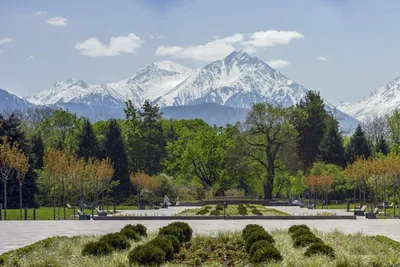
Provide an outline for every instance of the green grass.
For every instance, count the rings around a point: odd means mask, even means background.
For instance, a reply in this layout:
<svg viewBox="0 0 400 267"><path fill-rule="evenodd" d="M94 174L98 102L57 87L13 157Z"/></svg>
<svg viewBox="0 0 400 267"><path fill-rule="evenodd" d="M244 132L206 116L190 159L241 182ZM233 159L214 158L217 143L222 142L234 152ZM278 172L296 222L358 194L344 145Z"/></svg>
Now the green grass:
<svg viewBox="0 0 400 267"><path fill-rule="evenodd" d="M250 207L255 207L262 212L264 216L286 216L290 215L286 213L272 208L267 208L261 205L256 204L258 205L249 205L251 206L245 205L246 209L247 207L248 215L253 215L251 211L253 209ZM205 206L198 208L186 209L179 213L178 216L195 216L198 211L202 210ZM239 215L238 210L238 205L232 204L234 205L228 205L228 206L225 210L226 216L237 216ZM215 210L216 205L206 205L211 207L213 208L209 209L209 212L202 216L209 216L211 211ZM221 210L221 216L223 216L225 211Z"/></svg>
<svg viewBox="0 0 400 267"><path fill-rule="evenodd" d="M53 207L41 207L36 209L36 220L54 220L54 214ZM20 220L20 209L7 209L7 220ZM137 210L139 206L117 206L117 210ZM66 220L73 220L74 210L66 208ZM28 209L28 220L33 220L33 209ZM60 208L60 219L63 220L64 218L64 212L63 208ZM109 214L113 213L113 207L111 204L109 207ZM56 208L56 219L58 219L58 208ZM92 212L87 209L85 213L89 214ZM22 214L22 218L24 221L24 208ZM150 209L150 206L146 206L146 209ZM4 209L2 218L4 219ZM95 216L97 213L95 210ZM74 213L77 215L77 212ZM79 218L74 218L77 219Z"/></svg>
<svg viewBox="0 0 400 267"><path fill-rule="evenodd" d="M275 247L282 253L283 261L279 263L271 263L261 265L271 267L285 266L292 267L319 267L358 266L362 267L373 266L400 266L399 243L385 237L370 237L359 233L350 235L337 231L327 233L313 230L314 234L334 249L336 257L332 259L325 256L313 256L309 258L303 255L306 248L294 248L292 239L286 230L268 230L275 239ZM7 253L7 257L4 266L25 266L29 267L44 266L83 266L100 266L104 267L119 266L129 266L127 258L129 251L120 251L104 257L81 256L81 252L84 245L89 242L98 240L100 236L79 236L70 238L54 238L49 242L39 242L26 248ZM244 242L239 231L209 235L197 235L193 237L191 242L184 245L180 253L176 255L172 262L166 264L163 266L252 266L249 260L249 256L245 249ZM147 242L156 236L151 234L140 242L131 242L132 246L131 250L138 245Z"/></svg>

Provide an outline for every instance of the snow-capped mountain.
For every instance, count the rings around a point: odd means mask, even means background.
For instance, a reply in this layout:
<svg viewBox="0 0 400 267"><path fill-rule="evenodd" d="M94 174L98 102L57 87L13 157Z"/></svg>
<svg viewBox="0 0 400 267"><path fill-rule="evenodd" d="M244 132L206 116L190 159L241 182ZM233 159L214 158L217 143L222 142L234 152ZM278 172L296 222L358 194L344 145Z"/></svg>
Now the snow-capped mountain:
<svg viewBox="0 0 400 267"><path fill-rule="evenodd" d="M336 107L346 113L355 117L359 120L362 121L372 117L374 115L383 116L390 113L396 109L400 107L400 77L397 77L388 83L388 84L377 89L368 96L356 103L341 102Z"/></svg>
<svg viewBox="0 0 400 267"><path fill-rule="evenodd" d="M169 61L160 61L152 64L146 68L140 70L130 78L114 83L107 84L111 87L126 99L130 99L135 106L141 106L146 99L155 100L185 80L189 75L193 73L193 70L173 62Z"/></svg>
<svg viewBox="0 0 400 267"><path fill-rule="evenodd" d="M11 93L5 90L0 88L0 112L6 111L9 110L9 111L16 110L23 110L32 106L32 104L31 104L22 98Z"/></svg>
<svg viewBox="0 0 400 267"><path fill-rule="evenodd" d="M251 57L246 53L242 51L235 51L221 60L215 61L204 67L195 71L188 78L155 101L158 104L162 107L167 106L177 106L204 103L215 103L236 108L251 108L254 102L264 102L280 104L286 107L298 103L305 95L308 89L292 81L279 72L272 68L266 63L255 57Z"/></svg>

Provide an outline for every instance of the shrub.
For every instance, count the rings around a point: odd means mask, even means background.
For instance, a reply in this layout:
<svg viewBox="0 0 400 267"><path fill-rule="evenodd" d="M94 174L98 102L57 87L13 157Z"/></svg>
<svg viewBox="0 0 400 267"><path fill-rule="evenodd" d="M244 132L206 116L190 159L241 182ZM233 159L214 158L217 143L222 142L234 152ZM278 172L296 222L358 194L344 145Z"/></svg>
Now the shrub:
<svg viewBox="0 0 400 267"><path fill-rule="evenodd" d="M292 232L291 236L293 240L294 240L301 236L307 235L316 236L309 230L303 229L299 229L294 232Z"/></svg>
<svg viewBox="0 0 400 267"><path fill-rule="evenodd" d="M282 260L282 256L278 249L277 249L273 246L267 246L269 247L264 247L259 249L255 251L251 258L252 262L257 263L267 262L272 261L280 261Z"/></svg>
<svg viewBox="0 0 400 267"><path fill-rule="evenodd" d="M289 234L290 234L294 232L299 229L302 229L309 230L310 232L310 228L308 226L303 224L304 225L295 225L291 226L288 230Z"/></svg>
<svg viewBox="0 0 400 267"><path fill-rule="evenodd" d="M180 249L180 243L179 241L175 236L171 235L165 235L164 237L168 239L168 240L172 242L171 243L174 249L174 253L179 253Z"/></svg>
<svg viewBox="0 0 400 267"><path fill-rule="evenodd" d="M134 230L130 228L123 228L120 232L120 234L124 236L129 239L137 241L140 240L140 237L138 233Z"/></svg>
<svg viewBox="0 0 400 267"><path fill-rule="evenodd" d="M126 225L126 226L122 228L122 230L126 229L130 229L138 233L139 236L147 236L147 229L144 225L140 224L132 225L133 224L130 224Z"/></svg>
<svg viewBox="0 0 400 267"><path fill-rule="evenodd" d="M243 215L243 216L247 215L247 209L243 204L239 204L238 207L238 211L239 215Z"/></svg>
<svg viewBox="0 0 400 267"><path fill-rule="evenodd" d="M251 246L249 252L250 256L252 256L256 250L260 249L261 248L265 247L274 246L267 240L259 240L261 241L254 242Z"/></svg>
<svg viewBox="0 0 400 267"><path fill-rule="evenodd" d="M305 247L313 243L322 243L322 240L313 235L303 235L301 236L300 236L294 240L294 247Z"/></svg>
<svg viewBox="0 0 400 267"><path fill-rule="evenodd" d="M150 244L146 244L144 245L140 245L136 247L129 253L128 258L130 264L136 264L140 266L143 265L159 265L165 262L166 257L166 253L161 249Z"/></svg>
<svg viewBox="0 0 400 267"><path fill-rule="evenodd" d="M114 250L122 250L129 249L131 245L130 244L125 236L124 236L119 233L113 233L105 235L100 239L100 242L104 242L111 246Z"/></svg>
<svg viewBox="0 0 400 267"><path fill-rule="evenodd" d="M212 209L212 206L205 206L204 209Z"/></svg>
<svg viewBox="0 0 400 267"><path fill-rule="evenodd" d="M210 211L207 209L203 209L199 211L195 214L198 215L204 215L208 213Z"/></svg>
<svg viewBox="0 0 400 267"><path fill-rule="evenodd" d="M113 252L113 248L107 243L103 241L99 241L97 242L92 242L88 243L83 247L82 254L84 256L90 256L88 255L95 256L103 256L111 254Z"/></svg>
<svg viewBox="0 0 400 267"><path fill-rule="evenodd" d="M184 241L187 242L191 240L193 233L193 231L191 227L187 223L183 222L175 222L168 225L173 226L174 226L179 228L183 230L184 237Z"/></svg>
<svg viewBox="0 0 400 267"><path fill-rule="evenodd" d="M221 215L221 214L220 210L213 210L212 212L211 210L210 216L217 216Z"/></svg>
<svg viewBox="0 0 400 267"><path fill-rule="evenodd" d="M251 246L256 242L261 240L265 240L270 242L272 244L276 243L272 236L265 231L266 230L260 231L262 230L258 230L252 232L245 241L246 241L246 251L249 252Z"/></svg>
<svg viewBox="0 0 400 267"><path fill-rule="evenodd" d="M242 236L245 241L249 235L254 231L257 230L261 230L265 231L263 227L259 225L255 224L248 224L242 231Z"/></svg>
<svg viewBox="0 0 400 267"><path fill-rule="evenodd" d="M174 254L174 249L172 243L169 239L162 235L158 236L148 243L163 250L166 254L165 259L167 260L165 261L169 261L173 258Z"/></svg>
<svg viewBox="0 0 400 267"><path fill-rule="evenodd" d="M335 257L335 254L333 248L329 246L322 243L315 243L308 247L305 253L304 254L305 256L310 257L313 255L317 255L318 254L322 255L326 255L333 258Z"/></svg>
<svg viewBox="0 0 400 267"><path fill-rule="evenodd" d="M215 210L217 210L222 211L224 208L222 204L217 204Z"/></svg>
<svg viewBox="0 0 400 267"><path fill-rule="evenodd" d="M6 256L2 255L0 255L0 266L4 264L5 264L6 260Z"/></svg>
<svg viewBox="0 0 400 267"><path fill-rule="evenodd" d="M252 211L253 214L255 215L259 215L259 216L263 215L261 211L260 211L256 208L255 207Z"/></svg>
<svg viewBox="0 0 400 267"><path fill-rule="evenodd" d="M180 243L183 243L185 239L183 230L182 229L172 225L168 225L164 227L162 227L159 231L159 235L170 235L174 236L178 239Z"/></svg>

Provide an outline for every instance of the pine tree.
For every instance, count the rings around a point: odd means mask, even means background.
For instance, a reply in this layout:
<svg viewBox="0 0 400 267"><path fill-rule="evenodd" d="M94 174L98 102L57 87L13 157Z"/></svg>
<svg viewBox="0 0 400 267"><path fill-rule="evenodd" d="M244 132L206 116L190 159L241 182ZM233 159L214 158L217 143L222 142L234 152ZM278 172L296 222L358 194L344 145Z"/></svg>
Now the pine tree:
<svg viewBox="0 0 400 267"><path fill-rule="evenodd" d="M87 159L90 157L99 157L99 146L95 133L94 133L92 125L89 120L85 118L84 120L83 118L83 123L80 131L77 138L78 138L78 148L76 152L76 153L79 158L83 158Z"/></svg>
<svg viewBox="0 0 400 267"><path fill-rule="evenodd" d="M358 126L355 131L350 140L350 142L347 148L346 149L346 159L347 163L353 163L358 157L369 158L371 155L371 150L364 132L360 124Z"/></svg>
<svg viewBox="0 0 400 267"><path fill-rule="evenodd" d="M109 158L112 162L115 171L112 180L115 181L119 181L119 185L114 189L114 194L116 197L127 196L131 188L129 177L127 162L127 157L121 133L120 127L115 119L110 119L107 123L104 142L104 156Z"/></svg>
<svg viewBox="0 0 400 267"><path fill-rule="evenodd" d="M11 116L5 117L0 116L0 138L6 136L11 144L12 145L18 143L19 147L25 154L29 156L29 167L28 171L25 175L22 190L22 197L24 201L23 204L28 207L37 207L37 204L35 200L34 195L38 191L36 182L37 176L34 170L34 164L36 160L35 155L32 151L32 145L21 130L21 120L14 114L9 115ZM16 177L13 177L8 183L7 189L8 201L8 208L15 208L19 207L19 183ZM3 199L3 186L0 182L0 199Z"/></svg>
<svg viewBox="0 0 400 267"><path fill-rule="evenodd" d="M165 142L161 122L162 114L159 110L159 106L152 106L149 100L146 100L142 107L142 111L139 113L141 121L140 124L140 128L142 136L143 148L143 171L149 175L153 175L162 172L161 160L165 153Z"/></svg>
<svg viewBox="0 0 400 267"><path fill-rule="evenodd" d="M326 130L323 138L320 144L319 149L319 156L322 161L328 164L334 164L343 167L345 162L344 153L343 140L341 135L338 129L338 122L334 118L330 116L327 120Z"/></svg>
<svg viewBox="0 0 400 267"><path fill-rule="evenodd" d="M308 91L305 98L296 106L305 114L305 118L300 118L295 122L296 128L299 134L298 142L299 154L301 160L305 171L310 169L313 163L317 159L319 151L319 146L322 139L324 135L325 124L324 123L327 114L324 108L324 102L319 93L312 91Z"/></svg>
<svg viewBox="0 0 400 267"><path fill-rule="evenodd" d="M388 155L389 153L389 147L384 137L382 135L378 140L378 141L375 148L375 153L382 153L384 155Z"/></svg>
<svg viewBox="0 0 400 267"><path fill-rule="evenodd" d="M39 134L34 134L31 139L32 145L32 151L35 155L35 159L36 159L34 163L34 169L38 170L43 168L43 164L44 148L43 140Z"/></svg>

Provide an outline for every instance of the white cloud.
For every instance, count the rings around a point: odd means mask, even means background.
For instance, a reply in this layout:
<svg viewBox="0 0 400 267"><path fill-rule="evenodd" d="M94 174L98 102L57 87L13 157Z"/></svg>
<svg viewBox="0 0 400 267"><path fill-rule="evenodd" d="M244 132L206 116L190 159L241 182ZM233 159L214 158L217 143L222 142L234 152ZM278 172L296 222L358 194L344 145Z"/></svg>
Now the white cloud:
<svg viewBox="0 0 400 267"><path fill-rule="evenodd" d="M329 60L325 57L321 56L317 58L316 59L316 60L323 61L327 61Z"/></svg>
<svg viewBox="0 0 400 267"><path fill-rule="evenodd" d="M158 47L155 53L158 56L171 56L176 58L187 59L192 59L202 61L211 61L219 59L225 56L235 50L234 44L241 43L239 42L243 41L244 35L240 33L235 34L224 38L219 38L213 41L211 41L203 45L191 45L183 47L181 46L162 46Z"/></svg>
<svg viewBox="0 0 400 267"><path fill-rule="evenodd" d="M286 61L287 60L278 59L276 60L271 60L267 62L272 68L277 69L283 68L288 66L289 64L290 66L290 62Z"/></svg>
<svg viewBox="0 0 400 267"><path fill-rule="evenodd" d="M29 56L28 56L24 59L29 60L31 60L35 57L31 55Z"/></svg>
<svg viewBox="0 0 400 267"><path fill-rule="evenodd" d="M49 19L45 22L48 24L55 26L66 26L68 22L68 20L66 18L62 17L53 17Z"/></svg>
<svg viewBox="0 0 400 267"><path fill-rule="evenodd" d="M43 16L47 14L47 12L45 11L37 11L36 13L35 11L35 16Z"/></svg>
<svg viewBox="0 0 400 267"><path fill-rule="evenodd" d="M141 47L144 42L140 37L135 35L134 33L131 33L127 36L111 37L110 41L111 42L107 45L102 44L98 39L94 38L87 39L87 41L79 42L75 45L75 49L82 55L91 57L112 56L118 56L123 53L134 54Z"/></svg>
<svg viewBox="0 0 400 267"><path fill-rule="evenodd" d="M304 38L304 35L298 32L294 31L284 31L269 30L256 32L250 35L250 39L242 43L247 47L254 48L259 48L272 47L278 45L284 44L288 44L294 40Z"/></svg>
<svg viewBox="0 0 400 267"><path fill-rule="evenodd" d="M9 37L3 37L5 38L0 38L0 45L7 43L12 42L12 39Z"/></svg>
<svg viewBox="0 0 400 267"><path fill-rule="evenodd" d="M155 35L150 35L150 39L155 40L160 40L165 38L165 36L163 35L153 36Z"/></svg>

